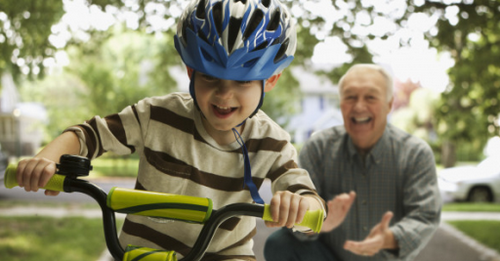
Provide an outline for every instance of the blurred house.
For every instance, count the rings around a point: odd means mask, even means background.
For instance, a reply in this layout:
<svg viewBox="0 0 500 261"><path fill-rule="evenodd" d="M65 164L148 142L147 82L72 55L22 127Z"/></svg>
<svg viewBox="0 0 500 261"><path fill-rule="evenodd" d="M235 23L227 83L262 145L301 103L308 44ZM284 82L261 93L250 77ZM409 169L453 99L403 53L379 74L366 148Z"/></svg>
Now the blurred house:
<svg viewBox="0 0 500 261"><path fill-rule="evenodd" d="M302 67L294 67L290 69L299 82L301 91L303 95L301 101L301 113L293 117L287 127L287 131L291 133L293 142L300 144L306 141L314 132L334 126L343 124L343 119L339 107L338 87L329 80L326 76L315 74L314 69L308 71Z"/></svg>
<svg viewBox="0 0 500 261"><path fill-rule="evenodd" d="M35 103L24 103L20 102L20 95L10 74L5 73L1 76L0 111L0 142L3 150L12 156L25 156L34 155L40 146L43 138L43 133L41 124L47 121L47 113L45 109L41 104Z"/></svg>

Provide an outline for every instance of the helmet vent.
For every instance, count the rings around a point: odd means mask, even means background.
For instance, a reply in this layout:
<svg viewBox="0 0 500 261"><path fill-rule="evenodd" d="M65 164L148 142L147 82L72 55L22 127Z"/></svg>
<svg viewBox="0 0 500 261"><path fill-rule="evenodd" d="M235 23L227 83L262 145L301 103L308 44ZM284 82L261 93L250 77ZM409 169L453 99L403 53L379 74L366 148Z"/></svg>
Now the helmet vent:
<svg viewBox="0 0 500 261"><path fill-rule="evenodd" d="M222 2L218 2L213 6L212 10L213 14L213 18L218 35L221 36L222 34L222 25L223 21L222 8Z"/></svg>
<svg viewBox="0 0 500 261"><path fill-rule="evenodd" d="M205 19L205 0L200 0L200 1L196 10L196 17L200 19Z"/></svg>
<svg viewBox="0 0 500 261"><path fill-rule="evenodd" d="M283 59L286 58L286 51L288 48L289 42L289 38L288 38L281 44L280 48L277 53L274 59L274 63L277 63Z"/></svg>
<svg viewBox="0 0 500 261"><path fill-rule="evenodd" d="M255 51L260 50L266 48L268 45L268 41L266 41L262 43L252 50Z"/></svg>
<svg viewBox="0 0 500 261"><path fill-rule="evenodd" d="M270 4L270 0L262 0L261 2L264 7L269 8Z"/></svg>
<svg viewBox="0 0 500 261"><path fill-rule="evenodd" d="M242 20L243 19L231 17L230 20L229 24L228 41L228 49L230 53L232 53L234 45L238 36L238 32L239 33Z"/></svg>
<svg viewBox="0 0 500 261"><path fill-rule="evenodd" d="M259 25L262 21L264 15L262 11L259 9L257 9L252 15L252 16L244 33L243 38L245 41L250 36Z"/></svg>
<svg viewBox="0 0 500 261"><path fill-rule="evenodd" d="M278 28L280 20L281 13L279 9L276 9L273 13L269 23L266 29L269 31L274 31Z"/></svg>

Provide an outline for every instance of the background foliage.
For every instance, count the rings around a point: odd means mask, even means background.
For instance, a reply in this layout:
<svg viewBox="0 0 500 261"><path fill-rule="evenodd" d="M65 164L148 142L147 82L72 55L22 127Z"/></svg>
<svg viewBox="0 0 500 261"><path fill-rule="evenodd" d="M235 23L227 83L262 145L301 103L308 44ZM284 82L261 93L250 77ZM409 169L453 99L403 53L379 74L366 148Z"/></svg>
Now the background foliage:
<svg viewBox="0 0 500 261"><path fill-rule="evenodd" d="M415 39L403 33L416 16L425 17L434 22L423 32L430 47L450 54L456 64L449 70L450 84L433 106L425 125L435 133L434 147L442 151L442 160L445 166L453 165L457 157L456 149L465 147L480 151L488 138L499 134L500 66L500 0L435 0L431 1L417 0L366 1L344 0L321 1L289 0L288 4L297 20L298 30L298 46L294 65L308 67L316 45L331 37L339 38L350 58L346 61L339 61L334 69L323 72L335 82L353 63L376 62L380 59L370 43L376 42L398 47L411 46ZM7 72L13 74L19 83L35 75L42 79L46 72L45 64L55 58L58 50L66 50L71 62L60 82L26 84L21 91L33 99L44 100L47 106L55 106L46 101L47 97L68 96L67 103L56 110L78 106L80 111L71 110L77 120L81 115L105 114L115 112L145 96L164 94L175 89L176 84L168 68L181 63L172 43L172 36L175 31L175 21L187 1L144 0L140 1L100 0L86 2L90 10L99 10L111 14L115 20L114 25L106 28L89 27L76 29L60 23L65 20L65 7L69 0L54 0L38 1L21 0L0 2L0 73ZM291 115L296 109L299 95L298 82L287 71L280 81L278 87L267 95L264 110L284 125L288 120L282 115ZM65 32L69 34L64 45L56 47L50 39L54 34L61 36ZM56 124L67 121L57 112L50 110L52 122ZM134 18L131 22L122 17ZM382 29L374 30L375 25Z"/></svg>

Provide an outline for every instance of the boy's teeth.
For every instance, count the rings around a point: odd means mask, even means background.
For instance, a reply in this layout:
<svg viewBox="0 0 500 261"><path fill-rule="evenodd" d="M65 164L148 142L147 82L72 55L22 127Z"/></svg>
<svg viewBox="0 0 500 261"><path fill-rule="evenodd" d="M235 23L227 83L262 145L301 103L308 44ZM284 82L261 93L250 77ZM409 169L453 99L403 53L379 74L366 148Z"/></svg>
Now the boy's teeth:
<svg viewBox="0 0 500 261"><path fill-rule="evenodd" d="M226 114L231 112L232 110L232 108L230 107L224 107L216 105L215 106L216 110L220 113L222 114Z"/></svg>

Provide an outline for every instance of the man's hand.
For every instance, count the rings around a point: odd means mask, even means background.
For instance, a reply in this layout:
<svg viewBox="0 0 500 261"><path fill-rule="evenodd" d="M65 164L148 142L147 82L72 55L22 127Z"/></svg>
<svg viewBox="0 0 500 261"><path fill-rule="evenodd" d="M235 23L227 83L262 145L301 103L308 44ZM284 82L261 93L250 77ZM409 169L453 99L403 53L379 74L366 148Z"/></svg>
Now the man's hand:
<svg viewBox="0 0 500 261"><path fill-rule="evenodd" d="M355 254L365 256L372 256L376 254L383 249L394 249L398 247L394 236L389 228L389 223L393 216L392 212L388 211L383 215L381 222L374 226L369 234L363 241L359 242L352 241L348 240L344 245L344 249L348 250Z"/></svg>
<svg viewBox="0 0 500 261"><path fill-rule="evenodd" d="M346 216L349 211L351 206L355 199L356 194L353 190L349 194L345 193L336 196L331 200L327 202L328 208L328 212L327 217L324 222L322 227L321 232L330 232L341 224L344 220Z"/></svg>

